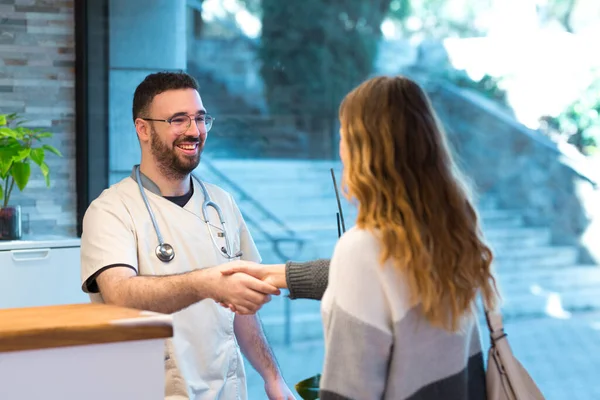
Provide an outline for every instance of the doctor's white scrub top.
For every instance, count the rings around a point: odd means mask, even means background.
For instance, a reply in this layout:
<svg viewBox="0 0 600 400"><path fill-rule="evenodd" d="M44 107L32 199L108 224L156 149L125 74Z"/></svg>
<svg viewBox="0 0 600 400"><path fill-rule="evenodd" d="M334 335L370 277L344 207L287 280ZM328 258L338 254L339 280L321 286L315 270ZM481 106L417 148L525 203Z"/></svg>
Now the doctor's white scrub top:
<svg viewBox="0 0 600 400"><path fill-rule="evenodd" d="M213 244L202 215L203 194L198 182L192 178L194 192L187 204L182 207L161 196L158 187L146 177L142 177L145 192L165 242L173 246L175 253L174 260L166 263L159 260L154 253L158 243L157 236L135 179L130 176L106 189L89 207L84 216L81 243L81 276L83 290L90 294L91 302L103 302L102 295L98 291L94 278L105 269L115 266L126 266L136 271L138 275L170 275L218 265L228 261ZM185 380L190 399L196 400L231 399L247 399L245 370L241 353L235 337L233 323L235 314L209 298L173 314L174 324L174 337L167 341L165 361L166 391L165 398L170 400L187 398L182 395L181 374ZM232 254L243 251L242 259L261 263L260 256L237 205L230 194L215 185L205 184L211 199L221 207L232 249ZM220 231L220 223L214 208L208 207L208 216L215 233ZM219 248L225 245L224 237L214 234Z"/></svg>

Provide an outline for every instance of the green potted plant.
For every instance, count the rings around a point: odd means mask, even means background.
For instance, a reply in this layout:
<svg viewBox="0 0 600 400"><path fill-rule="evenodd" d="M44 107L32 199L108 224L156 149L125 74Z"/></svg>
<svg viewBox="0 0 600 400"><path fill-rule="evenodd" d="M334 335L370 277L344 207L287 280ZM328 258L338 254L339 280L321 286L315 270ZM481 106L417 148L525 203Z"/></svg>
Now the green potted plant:
<svg viewBox="0 0 600 400"><path fill-rule="evenodd" d="M19 205L11 205L10 200L15 186L22 192L30 180L32 162L39 167L49 188L50 183L49 176L49 168L45 161L46 152L49 152L61 157L61 153L51 145L41 143L46 139L51 138L53 134L40 129L32 129L22 125L27 121L16 113L11 114L0 114L0 240L16 240L22 238L21 210Z"/></svg>
<svg viewBox="0 0 600 400"><path fill-rule="evenodd" d="M321 374L316 374L316 375L298 382L295 386L296 390L303 400L318 400L319 398L320 382Z"/></svg>

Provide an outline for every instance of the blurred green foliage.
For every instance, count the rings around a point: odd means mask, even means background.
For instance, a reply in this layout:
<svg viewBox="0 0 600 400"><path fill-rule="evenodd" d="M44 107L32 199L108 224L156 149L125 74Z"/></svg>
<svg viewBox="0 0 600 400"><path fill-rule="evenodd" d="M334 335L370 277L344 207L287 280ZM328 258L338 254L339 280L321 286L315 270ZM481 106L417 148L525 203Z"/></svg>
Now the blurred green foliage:
<svg viewBox="0 0 600 400"><path fill-rule="evenodd" d="M419 33L428 37L469 36L481 34L474 22L477 13L491 6L491 0L465 0L466 7L452 8L445 0L348 0L337 2L324 2L320 0L261 0L260 13L255 0L243 0L246 4L260 14L262 22L262 33L258 54L262 64L260 73L265 85L265 94L271 115L291 116L291 122L298 130L309 133L310 153L314 156L327 156L337 130L337 110L342 97L355 86L370 76L381 36L381 25L385 18L390 18L402 27L403 34L407 37ZM466 76L457 81L460 86L470 85L494 98L502 97L488 78L481 82L469 82Z"/></svg>
<svg viewBox="0 0 600 400"><path fill-rule="evenodd" d="M481 79L473 79L463 70L449 70L442 73L442 78L459 87L473 90L487 98L494 101L500 105L508 107L507 92L501 88L501 78L496 77L485 74Z"/></svg>
<svg viewBox="0 0 600 400"><path fill-rule="evenodd" d="M331 142L331 137L334 133L338 106L343 96L371 73L381 33L380 26L388 12L390 0L349 0L338 2L324 2L320 0L262 0L262 35L258 54L262 63L261 74L264 81L267 101L271 114L291 116L296 128L310 134L311 152L313 156L328 156L319 152L330 152L323 143Z"/></svg>
<svg viewBox="0 0 600 400"><path fill-rule="evenodd" d="M318 374L303 380L299 382L295 385L296 390L300 396L304 400L318 400L319 398L320 384L321 374Z"/></svg>
<svg viewBox="0 0 600 400"><path fill-rule="evenodd" d="M482 23L478 23L478 18L493 7L492 0L465 0L461 1L433 0L391 0L389 16L400 23L404 36L408 37L416 35L426 38L435 39L454 37L464 37L481 36L485 34L486 27L484 18Z"/></svg>
<svg viewBox="0 0 600 400"><path fill-rule="evenodd" d="M355 86L371 75L381 35L381 23L389 17L400 30L403 37L409 39L442 39L452 37L470 37L485 36L493 20L493 0L466 0L449 2L445 0L349 0L330 2L319 0L239 0L251 14L261 18L262 32L258 53L262 66L260 71L265 87L266 99L271 115L284 116L291 126L308 135L310 155L314 157L328 157L335 146L333 138L337 133L337 110L342 97ZM599 92L597 85L558 117L545 119L550 131L561 132L583 152L594 151L599 145L598 130ZM440 77L458 86L470 89L502 105L507 106L506 92L502 89L498 78L486 75L480 79L472 79L463 71L448 69ZM559 24L565 31L572 31L571 18L577 4L576 0L549 0L536 10L541 25L552 23Z"/></svg>
<svg viewBox="0 0 600 400"><path fill-rule="evenodd" d="M600 71L596 71L596 77L593 81L577 100L572 103L562 112L556 116L547 116L542 118L543 126L543 130L546 134L559 137L565 139L579 149L579 151L586 155L600 155Z"/></svg>

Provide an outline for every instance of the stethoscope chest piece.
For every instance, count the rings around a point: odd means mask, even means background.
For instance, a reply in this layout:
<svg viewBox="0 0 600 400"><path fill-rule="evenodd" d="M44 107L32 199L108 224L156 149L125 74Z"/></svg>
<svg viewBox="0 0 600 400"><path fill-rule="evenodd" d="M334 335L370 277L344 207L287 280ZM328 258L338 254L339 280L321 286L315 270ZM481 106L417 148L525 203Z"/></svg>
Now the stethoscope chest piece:
<svg viewBox="0 0 600 400"><path fill-rule="evenodd" d="M239 257L243 254L241 250L235 254L231 255L232 250L230 242L226 232L225 220L219 206L211 200L207 190L204 184L201 180L197 179L203 193L204 199L202 206L202 215L207 226L211 240L215 248L219 250L225 258L231 259ZM143 188L141 176L140 167L136 165L135 170L136 180L143 200L148 212L154 228L159 244L155 249L155 254L159 260L166 263L174 259L175 253L173 247L164 241L153 212ZM226 242L226 246L218 246L208 218L207 207L213 207L221 224L222 236L218 237L224 237Z"/></svg>
<svg viewBox="0 0 600 400"><path fill-rule="evenodd" d="M157 246L155 250L155 253L158 259L163 262L169 262L173 259L175 255L173 247L170 244L166 243L162 243Z"/></svg>

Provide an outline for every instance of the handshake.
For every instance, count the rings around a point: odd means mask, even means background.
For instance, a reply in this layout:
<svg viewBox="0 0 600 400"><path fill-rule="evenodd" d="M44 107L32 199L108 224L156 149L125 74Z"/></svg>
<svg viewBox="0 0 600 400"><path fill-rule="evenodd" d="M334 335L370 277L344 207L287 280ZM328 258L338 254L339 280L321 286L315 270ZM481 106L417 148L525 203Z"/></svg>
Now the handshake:
<svg viewBox="0 0 600 400"><path fill-rule="evenodd" d="M221 276L217 279L214 299L224 307L239 314L255 314L265 304L271 300L271 296L280 294L280 288L287 288L285 265L281 264L263 265L248 261L239 260L224 264L216 267Z"/></svg>

